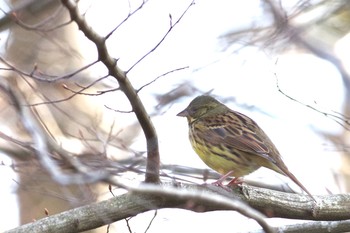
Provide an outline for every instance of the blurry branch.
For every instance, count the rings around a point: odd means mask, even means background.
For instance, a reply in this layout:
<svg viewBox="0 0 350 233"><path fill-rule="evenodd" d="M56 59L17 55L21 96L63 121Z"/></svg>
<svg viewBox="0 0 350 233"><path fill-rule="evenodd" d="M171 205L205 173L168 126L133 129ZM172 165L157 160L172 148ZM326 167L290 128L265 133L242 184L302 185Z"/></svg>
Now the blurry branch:
<svg viewBox="0 0 350 233"><path fill-rule="evenodd" d="M277 217L298 219L321 220L326 221L345 220L339 224L335 222L326 222L332 225L333 232L341 232L335 230L339 227L345 231L350 231L350 225L350 213L348 210L350 206L350 195L344 195L316 196L317 200L316 204L305 195L289 194L244 185L242 189L236 189L231 192L222 188L210 185L206 186L202 186L176 183L172 184L163 184L162 186L151 184L142 184L139 186L133 186L114 179L109 182L129 190L128 193L100 202L70 210L62 213L41 219L6 232L37 232L39 228L41 232L79 232L89 230L151 210L166 208L178 208L185 209L197 212L205 212L219 210L231 210L236 211L245 216L253 219L258 222L265 232L276 232L264 220L265 216L258 212L258 210L264 213L269 217ZM316 232L310 229L302 232ZM320 228L320 224L314 223Z"/></svg>
<svg viewBox="0 0 350 233"><path fill-rule="evenodd" d="M321 41L316 41L319 43L315 43L314 38L304 38L302 34L308 29L308 26L299 27L291 25L289 22L288 16L279 5L276 4L276 1L268 0L264 0L269 7L274 19L276 30L290 36L289 40L308 50L320 58L325 59L332 63L338 70L341 74L342 78L347 90L350 90L350 75L346 71L342 63L338 57L333 53L333 49L327 47L325 43L320 44ZM319 22L326 20L340 10L343 9L349 8L349 1L339 1L333 6L328 6L328 10L326 14L321 17L318 21ZM326 1L322 1L317 5L319 6L328 2ZM309 26L313 25L317 22L311 22Z"/></svg>
<svg viewBox="0 0 350 233"><path fill-rule="evenodd" d="M157 112L160 112L157 110L160 110L166 107L170 106L179 99L183 97L190 96L194 94L194 93L198 93L202 94L202 92L196 88L195 88L193 84L187 81L180 84L168 92L160 95L155 95L156 100L157 98L158 104L156 107Z"/></svg>
<svg viewBox="0 0 350 233"><path fill-rule="evenodd" d="M8 67L4 68L0 68L0 70L9 71L13 71L17 73L18 75L22 76L29 77L38 81L47 82L52 83L57 81L71 78L84 71L96 64L99 61L94 61L89 64L86 65L71 73L62 76L58 76L48 75L41 72L40 71L37 66L34 66L33 70L32 71L28 73L19 69L4 59L5 58L0 57L0 61L6 65Z"/></svg>
<svg viewBox="0 0 350 233"><path fill-rule="evenodd" d="M16 24L25 29L28 31L44 32L48 32L56 30L65 26L69 24L71 22L67 22L62 24L56 25L52 27L48 28L46 28L48 23L51 22L55 22L56 20L54 19L59 18L63 8L62 7L58 7L55 12L50 15L49 17L37 24L33 25L29 25L20 20L17 16L17 12L13 11L9 14L10 17ZM42 9L40 10L44 10L46 9Z"/></svg>
<svg viewBox="0 0 350 233"><path fill-rule="evenodd" d="M273 20L272 24L267 26L251 27L237 31L231 32L223 36L229 46L234 43L241 43L242 45L239 49L243 48L250 45L260 46L264 49L268 48L272 50L280 48L287 44L289 49L291 43L299 46L310 51L315 55L330 62L338 69L342 76L342 78L347 90L350 90L350 76L346 71L341 61L333 52L332 48L318 38L314 38L310 35L305 36L304 33L306 33L319 24L338 14L342 10L349 10L350 5L348 0L334 1L323 0L312 4L307 0L298 1L297 8L291 15L283 8L283 1L264 0L263 2L266 9L271 13ZM292 21L309 13L317 8L322 8L322 7L326 9L323 14L315 19L304 21L301 25Z"/></svg>
<svg viewBox="0 0 350 233"><path fill-rule="evenodd" d="M52 6L57 4L59 0L43 0L39 1L35 0L24 0L20 1L17 1L18 4L9 12L3 11L5 10L0 9L5 15L4 16L0 18L0 32L4 31L8 29L9 29L12 24L12 23L16 22L15 18L16 12L24 11L28 11L35 15L41 12L46 11L44 10L52 7Z"/></svg>
<svg viewBox="0 0 350 233"><path fill-rule="evenodd" d="M12 158L19 159L17 160L22 160L26 159L27 160L33 156L31 152L27 149L30 148L31 144L30 142L25 142L21 140L19 140L0 131L0 138L4 140L4 141L11 142L7 145L12 145L7 147L3 147L1 148L1 152L7 155ZM17 168L13 163L10 167L16 172ZM1 160L1 165L5 166L5 165ZM16 145L16 146L11 146L14 145Z"/></svg>
<svg viewBox="0 0 350 233"><path fill-rule="evenodd" d="M224 36L228 44L238 42L240 38L248 38L242 47L249 45L261 46L265 49L266 47L272 50L287 44L290 49L290 43L309 51L318 57L326 60L333 64L341 74L344 85L347 92L347 99L350 94L350 75L346 70L342 62L333 51L332 45L329 41L323 40L308 32L314 30L316 26L320 27L321 24L325 24L333 17L339 17L342 12L346 15L349 15L350 9L349 1L343 0L334 2L325 0L312 3L306 0L300 1L296 4L294 12L291 13L283 8L283 1L263 0L264 7L272 16L272 22L269 26L254 28L250 28L232 32ZM283 92L279 87L277 81L277 87L279 92L288 98L313 110L332 119L347 130L350 130L350 118L340 113L323 111L313 106L301 102ZM338 29L335 35L330 35L329 31L325 32L331 37L339 37L343 34L347 33L349 29L349 24L346 19L340 22L338 20L339 27L336 22L330 23L333 28L333 32ZM298 22L298 18L312 13L313 10L321 10L323 14L318 13L306 20L301 20L302 23Z"/></svg>
<svg viewBox="0 0 350 233"><path fill-rule="evenodd" d="M20 121L32 140L32 144L18 143L18 141L10 140L11 141L34 152L38 158L41 164L52 177L56 181L64 185L73 184L94 182L105 179L109 175L108 172L98 170L94 171L80 163L78 159L73 156L68 152L62 149L51 137L38 121L30 107L28 107L19 91L17 91L12 87L6 83L4 79L0 84L0 90L6 94L9 98L11 103L18 114L20 118ZM74 175L62 173L58 164L51 156L50 151L54 151L58 154L76 170L80 172ZM1 134L2 138L9 138L5 134Z"/></svg>
<svg viewBox="0 0 350 233"><path fill-rule="evenodd" d="M288 45L289 42L295 42L296 37L300 37L302 33L306 32L316 25L327 20L341 10L346 9L349 7L348 1L344 0L338 1L333 3L327 0L320 1L316 3L312 3L308 0L302 0L297 3L295 7L297 8L293 13L289 13L287 10L283 9L283 1L264 0L262 3L264 4L262 8L272 15L272 22L268 25L255 24L243 29L233 31L224 35L223 37L229 45L236 42L242 42L243 46L247 46L251 45L260 46L265 49L266 48L274 49L282 44L282 43ZM299 16L301 17L309 13L317 8L320 8L328 3L326 10L323 10L324 14L319 17L317 15L315 19L304 20L302 24L294 22Z"/></svg>
<svg viewBox="0 0 350 233"><path fill-rule="evenodd" d="M306 104L285 93L280 87L278 81L277 74L275 74L276 78L276 82L277 90L283 95L289 99L310 109L319 113L332 120L347 130L350 130L350 118L346 116L343 114L335 112L331 113L330 112L322 111L319 109L315 107L310 105L311 104Z"/></svg>
<svg viewBox="0 0 350 233"><path fill-rule="evenodd" d="M117 65L117 61L109 54L106 44L106 38L99 36L87 23L84 18L79 12L77 5L74 1L62 0L62 3L68 10L72 20L76 23L85 36L95 44L98 52L98 59L105 65L109 72L109 75L113 76L118 81L120 88L128 98L134 112L142 128L146 138L147 148L147 160L146 175L145 182L159 182L159 152L157 135L154 127L147 113L143 104L126 75Z"/></svg>

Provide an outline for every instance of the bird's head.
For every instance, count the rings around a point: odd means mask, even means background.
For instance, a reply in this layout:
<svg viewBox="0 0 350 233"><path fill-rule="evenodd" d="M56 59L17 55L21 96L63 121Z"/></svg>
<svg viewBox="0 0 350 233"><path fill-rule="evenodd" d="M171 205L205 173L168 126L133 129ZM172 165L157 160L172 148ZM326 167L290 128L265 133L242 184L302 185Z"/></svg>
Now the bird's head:
<svg viewBox="0 0 350 233"><path fill-rule="evenodd" d="M226 110L226 107L218 101L212 97L207 95L201 95L192 100L188 107L184 109L184 110L177 114L177 116L186 117L190 123L202 117L209 116L213 114L221 113L224 110Z"/></svg>

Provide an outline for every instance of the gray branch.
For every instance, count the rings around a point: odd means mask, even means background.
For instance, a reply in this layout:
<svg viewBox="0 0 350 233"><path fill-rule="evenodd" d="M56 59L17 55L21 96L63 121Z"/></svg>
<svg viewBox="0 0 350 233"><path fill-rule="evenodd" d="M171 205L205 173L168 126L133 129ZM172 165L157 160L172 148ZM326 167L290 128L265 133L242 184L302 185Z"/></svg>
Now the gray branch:
<svg viewBox="0 0 350 233"><path fill-rule="evenodd" d="M343 231L350 231L350 195L341 195L315 196L317 203L305 195L280 192L246 185L236 189L231 192L225 189L211 185L203 186L184 184L179 183L175 184L165 184L161 186L153 184L142 184L139 186L133 186L121 182L117 180L110 180L110 182L129 190L127 194L121 195L102 202L91 204L38 220L35 222L18 227L6 233L19 232L80 232L106 225L147 211L165 208L180 208L198 212L205 212L219 210L234 210L247 217L252 218L258 222L266 232L275 232L266 224L264 215L254 209L258 209L268 217L280 217L284 218L318 220L319 222L312 223L296 226L289 229L297 229L306 232L315 232L310 224L324 230L316 232L324 232L325 226L331 227L335 233L338 226ZM287 232L298 232L291 230ZM280 230L280 228L274 230Z"/></svg>

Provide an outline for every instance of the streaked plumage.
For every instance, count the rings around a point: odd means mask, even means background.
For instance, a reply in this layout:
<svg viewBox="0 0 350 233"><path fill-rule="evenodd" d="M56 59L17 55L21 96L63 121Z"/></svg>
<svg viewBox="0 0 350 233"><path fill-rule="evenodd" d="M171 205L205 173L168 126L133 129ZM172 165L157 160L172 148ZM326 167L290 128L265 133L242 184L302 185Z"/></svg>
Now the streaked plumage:
<svg viewBox="0 0 350 233"><path fill-rule="evenodd" d="M282 160L280 155L277 149L269 138L261 128L251 119L243 114L232 110L212 97L207 95L203 95L195 98L186 109L180 112L177 116L182 116L187 118L189 126L189 137L193 148L202 160L210 167L223 175L230 172L233 177L241 177L253 172L262 166L271 169L288 177L304 190L309 196L315 200L310 193L297 179L288 169Z"/></svg>

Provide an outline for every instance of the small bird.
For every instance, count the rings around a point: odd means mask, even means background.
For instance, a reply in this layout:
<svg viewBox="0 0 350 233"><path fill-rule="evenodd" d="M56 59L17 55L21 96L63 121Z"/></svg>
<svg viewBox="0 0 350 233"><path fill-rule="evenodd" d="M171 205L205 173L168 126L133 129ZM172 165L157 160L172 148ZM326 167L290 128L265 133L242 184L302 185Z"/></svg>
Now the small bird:
<svg viewBox="0 0 350 233"><path fill-rule="evenodd" d="M307 193L312 199L316 201L309 191L305 188L289 170L282 160L281 156L276 147L265 133L252 119L241 113L232 110L209 95L201 95L192 100L187 108L177 114L177 116L186 117L188 121L189 129L189 139L194 150L204 162L208 166L223 175L224 178L231 176L236 177L230 183L235 181L238 178L249 174L261 167L266 167L288 177ZM219 179L219 184L224 179Z"/></svg>

